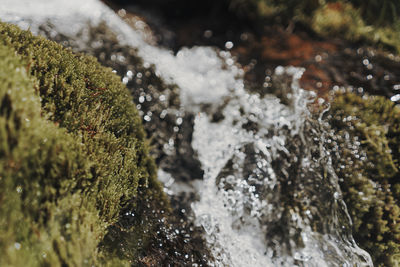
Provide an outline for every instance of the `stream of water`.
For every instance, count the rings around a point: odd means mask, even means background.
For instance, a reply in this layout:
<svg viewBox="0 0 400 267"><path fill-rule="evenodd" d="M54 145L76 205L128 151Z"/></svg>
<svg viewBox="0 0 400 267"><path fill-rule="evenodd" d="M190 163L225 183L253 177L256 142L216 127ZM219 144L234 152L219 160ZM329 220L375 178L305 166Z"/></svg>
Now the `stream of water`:
<svg viewBox="0 0 400 267"><path fill-rule="evenodd" d="M104 45L105 40L91 40L90 29L105 21L108 28L114 32L120 45L135 48L146 69L154 65L156 75L162 78L166 84L175 84L176 88L170 88L160 93L150 86L142 86L135 96L135 102L143 118L146 129L159 139L158 151L154 152L160 167L159 178L165 185L165 191L171 198L189 193L194 195L189 206L193 215L189 218L204 230L204 237L213 257L208 264L213 266L373 266L370 256L355 243L351 231L351 220L343 201L327 144L334 138L322 114L318 116L309 112L309 105L315 101L315 95L300 88L298 82L304 70L292 67L277 67L272 78L280 93L262 96L247 91L243 81L243 71L228 51L207 47L182 48L177 54L148 44L144 39L147 33L136 30L122 21L112 10L98 0L78 1L23 1L1 0L0 16L3 21L11 22L51 38L62 35L79 51L90 52ZM117 70L128 87L131 80L145 84L146 72L131 71L129 57L121 51L113 55L112 61L118 63L122 70ZM177 94L180 100L174 104L166 104L173 94Z"/></svg>

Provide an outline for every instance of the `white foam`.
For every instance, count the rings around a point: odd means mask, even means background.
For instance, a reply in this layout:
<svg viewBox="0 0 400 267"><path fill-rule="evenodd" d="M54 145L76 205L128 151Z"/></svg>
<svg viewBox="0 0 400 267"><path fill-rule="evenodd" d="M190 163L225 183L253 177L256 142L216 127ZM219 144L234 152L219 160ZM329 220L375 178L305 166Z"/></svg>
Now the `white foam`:
<svg viewBox="0 0 400 267"><path fill-rule="evenodd" d="M340 262L349 266L356 264L363 266L373 265L369 255L357 247L353 239L344 244L340 236L333 234L321 234L312 230L310 225L298 213L291 211L292 220L301 232L304 247L294 247L293 255L282 255L271 259L274 252L266 246L266 234L269 226L258 223L270 217L273 222L280 213L265 199L260 198L253 184L271 189L270 196L274 197L273 189L279 182L271 164L279 152L290 153L287 149L288 136L302 135L303 126L310 113L307 107L312 94L301 89L298 82L304 70L292 67L277 67L276 75L292 75L291 105L283 105L276 96L261 97L247 93L239 84L244 82L239 78L228 103L223 110L224 118L221 122L213 123L207 114L201 113L196 117L192 145L197 152L205 173L203 186L200 193L200 200L192 205L196 215L196 221L206 229L208 242L218 263L233 266L271 266L280 265L289 266L294 265L296 260L304 262L308 266L328 266ZM257 168L261 173L261 177L245 177L243 171L246 155L241 149L248 144L254 145L258 157ZM259 128L256 134L242 127L249 119L257 124ZM229 159L232 162L233 174L220 176ZM224 183L234 188L225 189ZM331 253L335 255L331 258L327 255ZM257 169L253 174L257 176Z"/></svg>

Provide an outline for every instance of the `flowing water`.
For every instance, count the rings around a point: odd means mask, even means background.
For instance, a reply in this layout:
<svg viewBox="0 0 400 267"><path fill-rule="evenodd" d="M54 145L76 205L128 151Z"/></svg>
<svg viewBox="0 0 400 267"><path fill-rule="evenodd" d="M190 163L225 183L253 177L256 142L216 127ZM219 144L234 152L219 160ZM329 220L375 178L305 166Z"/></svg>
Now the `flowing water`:
<svg viewBox="0 0 400 267"><path fill-rule="evenodd" d="M0 14L2 20L15 23L38 34L42 34L76 50L90 53L120 74L123 81L132 92L146 129L153 137L154 155L159 166L159 179L164 183L165 191L173 201L174 208L188 214L185 219L198 226L202 233L212 257L207 260L210 266L373 266L370 256L356 245L351 232L351 221L342 198L329 148L336 137L323 117L324 111L317 114L310 111L310 105L315 102L315 95L300 88L298 82L304 70L292 67L277 67L272 78L276 93L261 95L247 91L243 78L244 72L228 51L207 47L184 48L176 53L150 45L144 40L149 33L141 31L143 22L137 24L135 29L125 23L111 10L99 1L91 0L83 4L78 0L62 1L23 1L1 0Z"/></svg>

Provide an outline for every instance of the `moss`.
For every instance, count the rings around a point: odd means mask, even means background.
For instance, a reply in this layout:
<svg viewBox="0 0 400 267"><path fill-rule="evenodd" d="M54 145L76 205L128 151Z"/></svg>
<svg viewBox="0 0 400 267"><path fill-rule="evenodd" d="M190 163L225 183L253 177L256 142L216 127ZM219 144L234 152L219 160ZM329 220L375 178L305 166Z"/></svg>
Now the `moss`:
<svg viewBox="0 0 400 267"><path fill-rule="evenodd" d="M197 1L173 0L135 0L108 0L105 2L113 2L124 4L134 3L154 8L164 13L170 18L187 18L203 14L216 14L233 19L239 24L249 25L257 31L262 29L264 25L282 24L289 29L294 29L295 24L305 31L317 33L320 37L341 38L352 42L378 46L387 50L400 53L400 1L396 0L273 0L231 0L213 1L209 0Z"/></svg>
<svg viewBox="0 0 400 267"><path fill-rule="evenodd" d="M102 65L110 67L122 77L132 95L140 116L150 115L151 121L143 120L143 126L150 137L151 152L156 160L158 166L168 170L176 180L191 179L204 176L196 173L201 168L193 164L193 150L190 145L191 138L186 136L192 133L193 123L193 115L185 116L179 110L179 88L175 85L166 83L157 75L154 67L143 62L137 54L137 49L119 43L116 35L104 22L96 26L88 26L88 31L85 31L84 36L69 37L59 34L54 36L54 30L50 24L42 28L41 34L65 46L71 47L74 51L87 53L97 58ZM106 235L99 246L120 258L133 259L133 266L154 265L191 266L193 265L204 266L213 259L203 237L204 228L194 225L191 219L194 215L189 213L190 205L194 198L191 194L181 198L171 197L173 212L162 208L159 202L160 198L157 190L152 190L154 197L148 192L138 191L139 195L129 203L128 207L122 210L118 222L109 227ZM172 137L175 141L174 153L169 149L167 158L163 147ZM176 119L183 115L183 123L179 126ZM146 238L137 234L139 227L141 232L146 232ZM175 126L181 128L178 132L174 131ZM142 96L146 96L146 101L140 101ZM92 44L102 43L101 48ZM146 194L145 199L139 194ZM184 154L180 153L184 147Z"/></svg>
<svg viewBox="0 0 400 267"><path fill-rule="evenodd" d="M360 14L355 10L351 4L336 4L332 3L322 6L316 10L312 19L312 28L318 33L323 36L342 36L349 40L359 40L363 34L369 32L365 25L362 19Z"/></svg>
<svg viewBox="0 0 400 267"><path fill-rule="evenodd" d="M384 97L376 96L363 98L354 94L348 93L346 94L338 95L332 103L331 116L331 124L337 133L338 153L335 159L338 175L342 178L341 182L344 198L353 221L354 236L359 245L370 253L376 265L381 266L397 266L400 262L398 256L400 252L400 191L400 175L399 168L400 160L400 109Z"/></svg>
<svg viewBox="0 0 400 267"><path fill-rule="evenodd" d="M287 24L292 22L299 23L307 28L311 29L319 35L323 37L339 37L354 42L364 42L371 44L378 45L400 53L400 2L396 0L387 0L383 1L371 0L365 1L353 0L349 1L339 0L326 0L322 1L314 0L291 1L275 0L228 0L232 11L240 16L263 23L272 19L276 22Z"/></svg>
<svg viewBox="0 0 400 267"><path fill-rule="evenodd" d="M399 35L400 31L398 20L390 24L385 24L375 23L369 24L366 20L365 16L362 15L362 10L355 8L352 4L348 3L337 2L323 5L314 11L310 21L312 29L321 36L326 37L340 37L354 42L365 41L368 43L377 44L394 50L400 53L400 39Z"/></svg>
<svg viewBox="0 0 400 267"><path fill-rule="evenodd" d="M103 67L92 57L73 53L59 45L11 25L0 23L0 244L0 266L21 266L28 263L33 266L45 266L126 265L130 262L124 257L114 256L104 243L105 235L117 239L109 230L119 219L123 210L129 207L134 209L148 202L149 197L160 209L165 208L166 202L160 186L156 180L156 169L153 160L149 157L148 146L140 119L127 90L111 70ZM142 227L130 228L131 232L146 242L146 235ZM132 250L140 248L133 245ZM151 228L151 222L145 228Z"/></svg>

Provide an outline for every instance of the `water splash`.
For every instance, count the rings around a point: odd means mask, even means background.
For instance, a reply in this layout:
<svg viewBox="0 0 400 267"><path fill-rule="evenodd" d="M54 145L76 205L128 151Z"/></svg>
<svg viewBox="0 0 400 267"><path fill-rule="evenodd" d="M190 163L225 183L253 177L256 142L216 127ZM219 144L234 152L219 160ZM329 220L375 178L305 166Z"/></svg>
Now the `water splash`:
<svg viewBox="0 0 400 267"><path fill-rule="evenodd" d="M349 218L340 196L338 180L330 164L329 152L324 151L322 132L312 127L318 127L318 121L312 121L307 105L312 101L314 95L299 88L298 82L303 70L291 67L286 68L278 67L275 72L275 80L291 77L291 91L287 95L288 105L282 104L281 99L271 95L261 98L257 95L248 94L241 85L233 89L228 104L224 103L221 107L224 119L219 122L212 122L210 114L201 113L196 117L193 138L193 146L197 151L205 173L203 186L200 193L200 201L193 204L193 208L197 217L196 221L206 229L208 241L218 262L222 265L227 262L233 266L243 266L247 261L255 266L282 265L330 266L339 264L343 266L364 265L372 265L369 255L357 247L349 231ZM320 200L312 200L317 196ZM318 153L317 159L313 154Z"/></svg>

